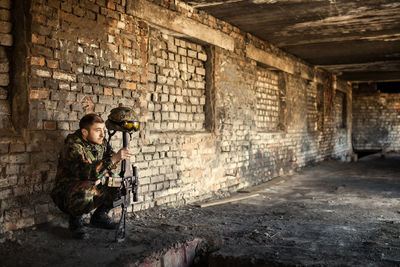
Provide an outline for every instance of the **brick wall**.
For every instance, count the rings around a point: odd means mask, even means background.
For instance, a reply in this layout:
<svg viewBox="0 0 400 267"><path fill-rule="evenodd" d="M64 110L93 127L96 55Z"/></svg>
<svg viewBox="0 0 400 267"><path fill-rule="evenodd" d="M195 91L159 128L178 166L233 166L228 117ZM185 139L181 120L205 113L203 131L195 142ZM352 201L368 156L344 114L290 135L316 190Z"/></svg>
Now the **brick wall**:
<svg viewBox="0 0 400 267"><path fill-rule="evenodd" d="M7 68L3 69L10 82L1 87L3 94L1 109L8 107L22 94L27 94L26 108L11 117L24 117L24 125L14 124L20 134L0 138L0 233L41 223L53 219L60 214L48 196L54 182L58 153L65 136L78 128L79 119L86 113L95 112L106 118L110 110L120 103L131 107L138 113L142 128L131 141L132 160L138 168L140 177L139 202L128 210L138 210L160 205L177 205L191 202L259 183L329 157L342 158L350 151L349 123L340 128L344 103L351 103L351 92L345 83L336 80L328 73L315 73L312 80L297 75L270 69L247 57L245 51L247 42L274 55L288 58L288 64L299 64L299 60L227 24L200 12L161 2L164 7L213 29L235 38L235 48L231 51L159 27L126 13L128 1L122 0L32 0L30 4L24 32L30 38L24 39L16 38L12 47L0 47L0 62L8 62L12 53L23 54L28 60L15 61L16 73L10 74ZM19 68L28 70L25 87L18 83L16 96L10 98L10 90ZM121 145L121 136L117 135L112 138L112 146L117 150ZM16 16L25 16L19 9L15 9ZM11 123L9 108L5 121ZM345 102L340 94L344 94L349 101ZM9 13L10 7L0 7ZM21 4L26 0L17 0L16 4ZM3 129L2 134L9 132Z"/></svg>
<svg viewBox="0 0 400 267"><path fill-rule="evenodd" d="M354 149L359 150L369 150L400 151L400 127L398 122L400 117L400 95L397 93L382 93L378 91L375 84L363 84L353 89L354 93L354 99L352 104L353 114L353 141Z"/></svg>
<svg viewBox="0 0 400 267"><path fill-rule="evenodd" d="M148 104L149 116L149 127L155 131L159 130L164 131L204 131L205 114L204 110L205 100L205 62L207 58L205 50L201 45L179 39L160 32L154 29L150 35L149 87L150 91L150 100Z"/></svg>
<svg viewBox="0 0 400 267"><path fill-rule="evenodd" d="M255 94L257 98L257 102L256 106L257 110L257 117L256 122L257 128L261 131L275 131L279 129L279 111L280 107L279 102L278 75L270 71L262 70L264 69L260 68L259 69L256 76L257 80L254 87L255 89Z"/></svg>
<svg viewBox="0 0 400 267"><path fill-rule="evenodd" d="M10 75L10 66L9 62L10 52L10 48L12 45L12 37L11 33L12 29L11 16L11 0L2 0L0 3L0 129L5 129L10 128L10 104L9 97Z"/></svg>

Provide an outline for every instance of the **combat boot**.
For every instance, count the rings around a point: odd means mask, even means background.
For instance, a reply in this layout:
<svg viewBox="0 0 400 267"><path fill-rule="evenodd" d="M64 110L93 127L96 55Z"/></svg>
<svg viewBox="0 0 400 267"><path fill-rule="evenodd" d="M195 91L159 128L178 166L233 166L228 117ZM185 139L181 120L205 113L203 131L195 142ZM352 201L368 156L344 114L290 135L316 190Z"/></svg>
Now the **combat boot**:
<svg viewBox="0 0 400 267"><path fill-rule="evenodd" d="M90 224L94 226L94 227L106 229L116 229L118 225L117 223L113 222L111 218L108 215L108 213L110 209L105 207L106 206L101 206L99 207L98 207L91 217Z"/></svg>
<svg viewBox="0 0 400 267"><path fill-rule="evenodd" d="M69 222L69 228L78 239L88 239L89 237L89 235L85 226L84 225L82 216L74 216L70 215Z"/></svg>

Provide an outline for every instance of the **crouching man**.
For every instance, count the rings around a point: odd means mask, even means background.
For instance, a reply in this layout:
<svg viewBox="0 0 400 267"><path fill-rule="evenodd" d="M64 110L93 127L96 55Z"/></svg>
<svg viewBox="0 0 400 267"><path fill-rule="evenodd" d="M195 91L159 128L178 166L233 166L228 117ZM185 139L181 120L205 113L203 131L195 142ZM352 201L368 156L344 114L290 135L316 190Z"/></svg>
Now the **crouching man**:
<svg viewBox="0 0 400 267"><path fill-rule="evenodd" d="M128 148L122 148L116 153L113 152L111 147L106 142L104 136L105 124L102 118L95 114L88 114L81 119L79 125L80 129L74 133L67 136L64 146L60 154L56 178L56 182L55 187L51 193L51 196L55 203L61 210L69 215L69 228L78 238L85 239L89 237L86 229L83 223L82 215L90 212L95 209L89 223L95 227L107 229L115 229L117 226L107 214L113 207L113 201L119 198L119 189L114 187L107 187L108 177L119 177L119 163L123 160L129 158L131 155Z"/></svg>

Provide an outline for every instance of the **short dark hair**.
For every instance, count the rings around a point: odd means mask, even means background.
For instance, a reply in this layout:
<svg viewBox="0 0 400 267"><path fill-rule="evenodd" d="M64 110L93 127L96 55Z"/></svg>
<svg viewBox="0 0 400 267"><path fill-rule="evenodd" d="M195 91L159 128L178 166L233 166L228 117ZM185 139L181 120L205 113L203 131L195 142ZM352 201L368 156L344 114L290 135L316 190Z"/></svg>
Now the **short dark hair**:
<svg viewBox="0 0 400 267"><path fill-rule="evenodd" d="M104 121L99 115L92 113L90 113L81 118L79 125L80 129L85 129L89 130L90 126L91 126L95 123L104 123Z"/></svg>

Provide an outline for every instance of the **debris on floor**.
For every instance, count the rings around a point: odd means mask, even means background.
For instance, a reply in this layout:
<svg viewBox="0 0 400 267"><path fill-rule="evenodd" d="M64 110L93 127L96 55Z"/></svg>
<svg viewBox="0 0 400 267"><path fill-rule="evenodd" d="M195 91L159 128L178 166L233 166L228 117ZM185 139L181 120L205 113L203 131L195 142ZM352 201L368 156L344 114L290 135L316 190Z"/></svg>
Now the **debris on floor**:
<svg viewBox="0 0 400 267"><path fill-rule="evenodd" d="M384 158L374 155L363 158L358 162L348 163L329 161L314 167L307 168L289 177L287 181L255 190L258 196L201 208L190 205L178 208L156 208L139 212L129 218L127 240L122 243L113 243L114 232L90 228L90 240L78 241L71 238L65 224L49 224L43 225L34 230L28 230L15 234L12 240L4 240L0 245L0 266L185 266L369 266L400 266L400 155L390 154Z"/></svg>

